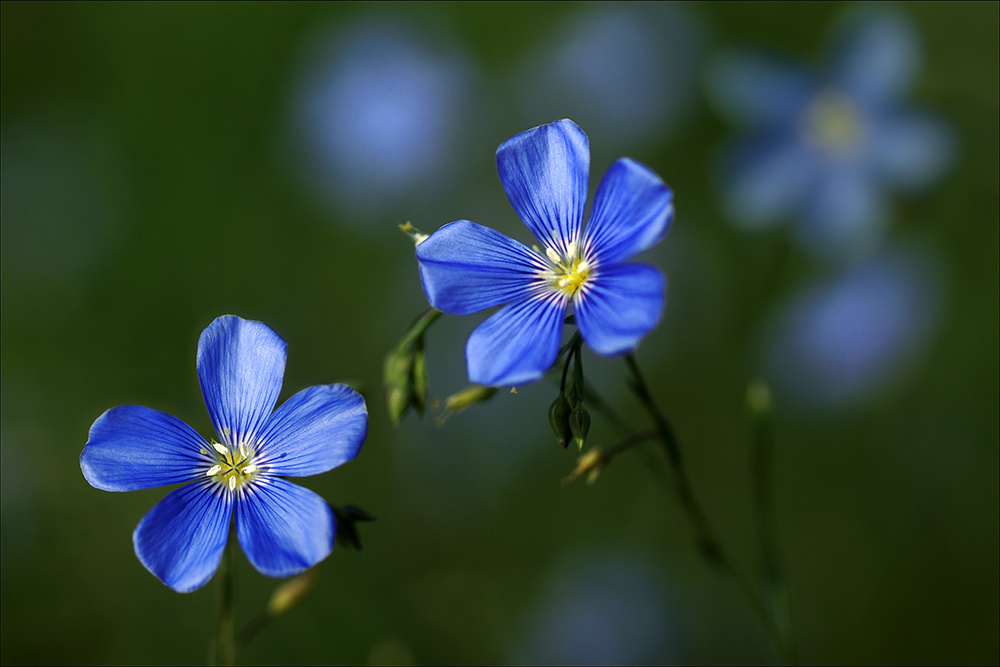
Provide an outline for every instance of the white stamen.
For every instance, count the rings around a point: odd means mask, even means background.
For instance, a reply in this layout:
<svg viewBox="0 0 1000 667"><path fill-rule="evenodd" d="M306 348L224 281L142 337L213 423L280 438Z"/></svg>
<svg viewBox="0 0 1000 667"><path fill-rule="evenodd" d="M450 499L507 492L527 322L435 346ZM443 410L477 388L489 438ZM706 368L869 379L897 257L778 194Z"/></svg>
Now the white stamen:
<svg viewBox="0 0 1000 667"><path fill-rule="evenodd" d="M560 256L553 248L546 247L546 256L555 264L559 265L562 261Z"/></svg>
<svg viewBox="0 0 1000 667"><path fill-rule="evenodd" d="M221 471L222 467L221 465L214 465L206 472L206 476L211 477L215 476L217 474Z"/></svg>
<svg viewBox="0 0 1000 667"><path fill-rule="evenodd" d="M219 443L212 443L212 447L220 454L224 456L228 455L228 448L223 445Z"/></svg>
<svg viewBox="0 0 1000 667"><path fill-rule="evenodd" d="M234 491L236 486L236 480L235 476L231 476L229 477L229 481L228 483L230 491Z"/></svg>
<svg viewBox="0 0 1000 667"><path fill-rule="evenodd" d="M240 442L239 449L243 457L244 458L248 457L249 453L245 443Z"/></svg>
<svg viewBox="0 0 1000 667"><path fill-rule="evenodd" d="M253 473L257 470L257 466L255 464L251 464L246 466L241 470L244 475L248 475Z"/></svg>

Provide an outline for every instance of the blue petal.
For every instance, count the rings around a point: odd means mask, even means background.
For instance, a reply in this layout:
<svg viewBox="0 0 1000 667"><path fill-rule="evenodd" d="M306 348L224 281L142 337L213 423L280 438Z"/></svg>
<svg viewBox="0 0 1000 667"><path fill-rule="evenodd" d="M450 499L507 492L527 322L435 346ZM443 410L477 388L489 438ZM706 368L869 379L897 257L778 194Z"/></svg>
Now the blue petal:
<svg viewBox="0 0 1000 667"><path fill-rule="evenodd" d="M498 232L466 220L460 220L444 226L416 247L422 283L429 302L433 307L453 315L463 315L526 298L532 280L546 265L537 254L520 243Z"/></svg>
<svg viewBox="0 0 1000 667"><path fill-rule="evenodd" d="M901 12L883 7L861 9L851 13L842 24L835 48L833 78L835 83L860 100L870 104L881 105L896 99L909 88L919 68L921 53L918 35L911 21Z"/></svg>
<svg viewBox="0 0 1000 667"><path fill-rule="evenodd" d="M888 221L888 213L885 198L873 174L855 165L846 164L826 170L817 181L806 203L803 224L796 226L794 230L800 241L816 253L831 258L846 258L859 256L875 247L882 240Z"/></svg>
<svg viewBox="0 0 1000 667"><path fill-rule="evenodd" d="M202 333L199 342L197 360L198 373L203 395L214 426L223 442L236 444L254 439L273 409L281 388L286 356L286 342L262 322L248 321L231 315L218 318Z"/></svg>
<svg viewBox="0 0 1000 667"><path fill-rule="evenodd" d="M708 70L708 87L710 96L718 109L733 121L751 126L784 126L793 121L812 97L817 85L815 76L800 65L750 53L731 53L715 58Z"/></svg>
<svg viewBox="0 0 1000 667"><path fill-rule="evenodd" d="M323 473L352 459L358 454L366 436L368 427L367 412L363 396L344 384L311 387L294 395L271 416L258 440L258 467L274 475L303 476Z"/></svg>
<svg viewBox="0 0 1000 667"><path fill-rule="evenodd" d="M892 185L908 191L915 191L930 185L944 174L953 163L956 151L954 137L947 127L937 119L922 113L913 112L899 114L884 119L872 133L872 159L882 176Z"/></svg>
<svg viewBox="0 0 1000 667"><path fill-rule="evenodd" d="M535 381L551 368L557 356L567 303L553 294L553 298L535 298L508 305L489 318L472 333L465 348L470 381L481 385L494 386L523 384Z"/></svg>
<svg viewBox="0 0 1000 667"><path fill-rule="evenodd" d="M644 264L629 263L600 268L589 289L583 293L578 293L575 305L576 319L583 338L594 351L607 356L622 354L634 349L642 337L657 325L662 315L665 299L666 279L658 269Z"/></svg>
<svg viewBox="0 0 1000 667"><path fill-rule="evenodd" d="M673 217L672 192L655 173L646 167L628 158L621 158L611 166L600 183L589 222L585 232L585 244L601 264L621 262L657 243L665 233Z"/></svg>
<svg viewBox="0 0 1000 667"><path fill-rule="evenodd" d="M740 146L732 153L723 173L725 203L728 213L738 225L750 229L766 229L774 226L793 213L802 205L818 164L800 144L788 137L757 140Z"/></svg>
<svg viewBox="0 0 1000 667"><path fill-rule="evenodd" d="M126 405L108 410L96 420L90 430L88 440L80 458L81 469L88 482L97 488L109 491L130 491L189 481L203 474L198 468L208 468L200 453L208 448L208 444L186 423L168 414L142 406Z"/></svg>
<svg viewBox="0 0 1000 667"><path fill-rule="evenodd" d="M249 560L257 570L268 576L283 577L294 575L314 565L328 556L334 545L335 523L332 511L327 503L314 492L276 477L264 477L243 488L236 509L236 521L238 538Z"/></svg>
<svg viewBox="0 0 1000 667"><path fill-rule="evenodd" d="M547 247L562 252L570 242L576 240L581 227L588 189L590 155L588 139L581 129L570 120L562 120L526 131L507 140L497 149L497 166L501 182L514 209L536 237Z"/></svg>
<svg viewBox="0 0 1000 667"><path fill-rule="evenodd" d="M142 519L132 535L136 556L148 570L176 592L186 593L201 587L212 577L218 568L227 541L233 496L217 483L205 479L184 486L170 493Z"/></svg>

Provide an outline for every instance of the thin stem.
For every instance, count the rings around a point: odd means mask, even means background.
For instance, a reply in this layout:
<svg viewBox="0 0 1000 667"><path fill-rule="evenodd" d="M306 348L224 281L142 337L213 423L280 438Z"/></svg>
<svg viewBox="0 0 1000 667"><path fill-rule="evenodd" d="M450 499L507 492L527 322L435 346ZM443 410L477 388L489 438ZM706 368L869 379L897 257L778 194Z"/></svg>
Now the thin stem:
<svg viewBox="0 0 1000 667"><path fill-rule="evenodd" d="M773 437L769 411L755 411L753 446L754 496L757 516L761 553L761 566L764 583L773 601L777 625L785 640L791 663L797 664L797 645L787 586L780 560L773 517L773 490L772 479Z"/></svg>
<svg viewBox="0 0 1000 667"><path fill-rule="evenodd" d="M232 550L228 544L224 550L218 574L219 590L215 661L217 665L229 666L235 664L236 650L234 635L234 607Z"/></svg>
<svg viewBox="0 0 1000 667"><path fill-rule="evenodd" d="M654 422L658 436L664 447L673 475L677 497L682 509L694 528L699 549L708 562L732 578L769 634L781 650L788 662L793 664L797 661L794 651L789 647L775 622L746 576L736 568L725 552L712 527L695 496L691 482L683 463L680 447L673 429L666 417L655 403L632 354L627 354L625 359L632 376L631 387Z"/></svg>

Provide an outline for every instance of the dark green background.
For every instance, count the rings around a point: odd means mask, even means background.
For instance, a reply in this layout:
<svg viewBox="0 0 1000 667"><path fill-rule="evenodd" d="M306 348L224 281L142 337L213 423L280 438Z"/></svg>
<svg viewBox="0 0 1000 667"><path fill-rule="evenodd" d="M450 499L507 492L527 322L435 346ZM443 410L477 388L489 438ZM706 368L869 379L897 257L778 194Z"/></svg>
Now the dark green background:
<svg viewBox="0 0 1000 667"><path fill-rule="evenodd" d="M408 417L398 429L388 425L379 387L382 357L424 305L411 244L394 227L408 218L427 231L465 217L526 239L495 177L494 150L505 138L555 117L526 119L500 91L524 54L545 46L582 6L574 4L32 4L2 3L2 119L5 156L15 127L63 127L84 117L92 186L80 186L110 217L67 228L44 218L31 227L9 225L11 188L33 187L4 179L2 291L2 663L188 664L204 661L213 622L215 583L191 595L176 595L144 570L132 554L131 530L164 491L108 494L89 487L77 460L93 419L115 404L136 403L168 411L210 435L193 364L198 334L225 312L265 321L289 342L283 398L307 386L345 380L367 395L370 435L359 459L331 473L302 481L335 504L358 503L379 518L363 528L364 552L337 549L321 566L320 588L256 640L239 659L245 663L488 663L514 660L549 581L588 553L624 553L656 568L669 618L663 654L649 659L670 662L765 662L779 660L737 589L698 560L685 519L639 455L622 457L593 485L560 486L576 457L554 445L543 413L554 392L545 381L454 417L442 428ZM860 406L819 417L782 412L776 431L776 513L804 661L830 663L997 663L998 642L998 4L904 4L923 35L927 58L912 97L948 120L959 139L959 162L937 187L900 205L894 235L933 247L946 275L943 316L920 358L904 377ZM775 293L764 295L765 278L783 235L743 235L724 221L710 175L714 150L732 130L710 110L695 85L683 116L654 141L621 147L586 126L594 152L592 182L625 151L654 168L674 188L678 212L673 232L647 259L664 269L672 284L664 324L645 341L637 356L680 435L696 487L740 567L753 568L755 551L744 391L753 364L749 335L783 293L825 270L807 256L795 254ZM477 66L490 114L473 120L464 146L468 167L442 201L397 207L364 229L315 204L285 166L281 143L303 42L319 26L344 26L373 15L445 35ZM819 3L698 4L685 8L701 28L701 58L731 45L764 45L818 62L831 23L845 7ZM432 331L428 349L432 394L440 398L463 386L462 343L479 318L444 318ZM275 586L238 556L237 623L249 620ZM621 363L588 356L588 371L630 416ZM42 183L58 180L44 161ZM592 437L611 438L599 421Z"/></svg>

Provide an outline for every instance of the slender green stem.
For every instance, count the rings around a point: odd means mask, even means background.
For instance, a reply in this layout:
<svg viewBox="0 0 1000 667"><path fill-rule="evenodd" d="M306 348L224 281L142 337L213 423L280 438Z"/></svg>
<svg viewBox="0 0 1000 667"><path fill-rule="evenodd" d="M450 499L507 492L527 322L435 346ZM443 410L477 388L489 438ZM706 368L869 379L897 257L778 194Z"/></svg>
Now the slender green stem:
<svg viewBox="0 0 1000 667"><path fill-rule="evenodd" d="M695 496L691 482L684 465L679 444L671 424L656 404L632 354L627 354L625 359L632 376L631 387L654 422L659 439L663 445L672 471L675 491L682 509L694 528L699 549L708 562L732 578L767 631L790 663L796 663L796 655L786 641L774 619L761 600L759 595L745 575L736 568L726 553Z"/></svg>
<svg viewBox="0 0 1000 667"><path fill-rule="evenodd" d="M224 666L235 665L236 649L234 634L234 606L232 550L228 544L224 550L218 574L219 588L217 627L215 646L215 663Z"/></svg>
<svg viewBox="0 0 1000 667"><path fill-rule="evenodd" d="M773 435L769 410L755 410L753 445L754 496L756 509L761 552L761 566L764 583L773 602L776 623L784 638L791 663L797 664L797 643L787 586L780 560L775 527L773 519L772 482Z"/></svg>

